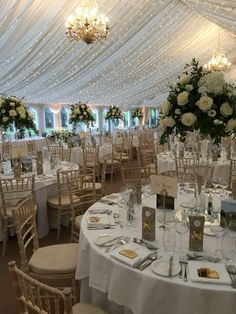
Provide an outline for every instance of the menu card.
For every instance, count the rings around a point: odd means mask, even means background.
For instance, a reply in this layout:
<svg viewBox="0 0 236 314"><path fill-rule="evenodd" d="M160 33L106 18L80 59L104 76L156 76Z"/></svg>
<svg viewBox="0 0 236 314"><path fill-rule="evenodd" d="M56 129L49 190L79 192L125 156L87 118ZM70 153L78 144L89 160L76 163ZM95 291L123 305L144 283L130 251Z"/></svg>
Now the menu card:
<svg viewBox="0 0 236 314"><path fill-rule="evenodd" d="M39 151L37 153L37 159L36 163L37 175L42 175L43 173L43 158L42 153L43 152Z"/></svg>
<svg viewBox="0 0 236 314"><path fill-rule="evenodd" d="M21 174L21 163L20 158L13 158L13 169L14 177L15 179L20 178Z"/></svg>
<svg viewBox="0 0 236 314"><path fill-rule="evenodd" d="M148 207L144 206L142 209L142 238L146 240L153 241L155 240L155 227L156 221L155 216L156 210L153 208Z"/></svg>
<svg viewBox="0 0 236 314"><path fill-rule="evenodd" d="M190 231L189 234L189 250L192 251L197 251L202 252L203 250L203 235L205 218L204 216L200 216L194 215L196 216L189 216Z"/></svg>

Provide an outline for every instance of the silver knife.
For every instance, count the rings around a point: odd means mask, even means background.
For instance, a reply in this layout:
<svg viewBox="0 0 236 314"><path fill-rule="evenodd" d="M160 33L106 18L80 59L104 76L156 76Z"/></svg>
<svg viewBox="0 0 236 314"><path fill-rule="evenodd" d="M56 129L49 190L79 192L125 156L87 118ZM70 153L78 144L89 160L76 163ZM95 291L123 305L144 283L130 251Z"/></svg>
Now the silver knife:
<svg viewBox="0 0 236 314"><path fill-rule="evenodd" d="M172 255L169 260L169 270L168 275L171 276L172 276L173 261L173 255Z"/></svg>
<svg viewBox="0 0 236 314"><path fill-rule="evenodd" d="M117 241L123 238L125 236L120 236L116 237L110 240L106 241L101 244L101 246L107 245L111 245L111 246L117 242L115 241Z"/></svg>

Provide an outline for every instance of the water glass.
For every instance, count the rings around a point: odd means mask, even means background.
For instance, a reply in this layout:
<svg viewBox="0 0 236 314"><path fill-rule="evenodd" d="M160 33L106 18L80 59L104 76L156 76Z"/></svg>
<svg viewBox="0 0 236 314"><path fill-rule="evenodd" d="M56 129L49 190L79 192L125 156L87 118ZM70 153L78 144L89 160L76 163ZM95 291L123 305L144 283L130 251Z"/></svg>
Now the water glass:
<svg viewBox="0 0 236 314"><path fill-rule="evenodd" d="M185 211L181 211L179 216L176 215L175 224L175 230L176 232L179 236L179 251L182 252L183 250L183 246L182 242L183 235L187 233L189 228L188 220L187 219L187 213Z"/></svg>
<svg viewBox="0 0 236 314"><path fill-rule="evenodd" d="M165 227L163 231L163 245L166 252L168 252L172 253L174 251L176 244L175 230L176 229L172 228Z"/></svg>
<svg viewBox="0 0 236 314"><path fill-rule="evenodd" d="M214 213L212 219L210 223L210 228L213 233L216 237L216 242L215 255L221 258L223 254L222 253L222 242L221 244L222 237L226 234L227 230L227 224L225 218L220 216L220 213Z"/></svg>

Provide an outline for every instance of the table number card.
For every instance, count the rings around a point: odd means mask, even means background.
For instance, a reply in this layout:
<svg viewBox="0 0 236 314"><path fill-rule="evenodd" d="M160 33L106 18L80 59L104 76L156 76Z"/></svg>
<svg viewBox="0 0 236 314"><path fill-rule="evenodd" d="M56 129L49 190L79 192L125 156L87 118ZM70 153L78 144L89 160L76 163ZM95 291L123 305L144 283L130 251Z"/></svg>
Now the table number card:
<svg viewBox="0 0 236 314"><path fill-rule="evenodd" d="M157 194L156 205L157 208L162 209L165 204L165 209L174 209L174 199L177 195L177 179L176 177L172 177L157 175L151 175L150 179L151 181L151 192L155 194Z"/></svg>
<svg viewBox="0 0 236 314"><path fill-rule="evenodd" d="M205 217L203 216L189 216L190 231L189 234L189 250L191 251L195 251L202 252L203 250L203 236Z"/></svg>
<svg viewBox="0 0 236 314"><path fill-rule="evenodd" d="M21 174L21 163L20 158L13 158L13 169L14 177L15 179L20 178Z"/></svg>
<svg viewBox="0 0 236 314"><path fill-rule="evenodd" d="M149 241L154 241L155 239L155 220L156 222L155 216L156 210L153 208L148 207L144 206L142 209L142 238Z"/></svg>
<svg viewBox="0 0 236 314"><path fill-rule="evenodd" d="M43 152L39 151L37 153L37 159L36 163L37 175L42 175L43 173L43 158L42 153Z"/></svg>

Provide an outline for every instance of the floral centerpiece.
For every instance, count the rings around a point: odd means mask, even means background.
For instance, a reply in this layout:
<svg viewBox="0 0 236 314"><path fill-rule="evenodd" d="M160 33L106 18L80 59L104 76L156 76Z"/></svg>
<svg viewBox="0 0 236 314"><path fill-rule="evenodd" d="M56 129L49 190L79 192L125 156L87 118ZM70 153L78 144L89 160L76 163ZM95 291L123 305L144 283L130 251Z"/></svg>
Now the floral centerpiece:
<svg viewBox="0 0 236 314"><path fill-rule="evenodd" d="M91 122L95 121L95 118L93 117L91 109L85 104L78 102L80 103L71 105L71 112L70 119L70 123L73 123L75 127L78 123L83 123L88 124L91 120Z"/></svg>
<svg viewBox="0 0 236 314"><path fill-rule="evenodd" d="M143 118L143 114L142 110L138 109L134 110L136 111L132 111L131 116L133 118L137 118L135 117L139 118Z"/></svg>
<svg viewBox="0 0 236 314"><path fill-rule="evenodd" d="M72 132L65 130L55 130L57 131L52 131L47 137L49 140L54 141L64 141L66 142L71 140L78 135L74 132Z"/></svg>
<svg viewBox="0 0 236 314"><path fill-rule="evenodd" d="M163 144L167 142L170 135L174 134L179 136L181 141L185 141L187 133L197 131L202 139L207 138L212 140L214 144L219 144L222 138L236 133L236 88L232 85L225 82L222 72L210 72L205 70L194 58L190 65L186 65L186 70L178 80L176 84L170 87L169 95L162 105L161 110L160 126L164 130L159 141Z"/></svg>
<svg viewBox="0 0 236 314"><path fill-rule="evenodd" d="M14 96L10 96L1 95L0 102L0 126L3 130L7 130L10 126L14 125L16 129L21 135L23 138L25 130L26 129L28 129L34 131L38 135L38 131L34 122L33 116L26 106L24 101Z"/></svg>
<svg viewBox="0 0 236 314"><path fill-rule="evenodd" d="M118 107L114 106L110 106L109 109L106 114L105 119L108 120L116 120L120 119L123 120L123 115L121 111Z"/></svg>

